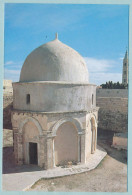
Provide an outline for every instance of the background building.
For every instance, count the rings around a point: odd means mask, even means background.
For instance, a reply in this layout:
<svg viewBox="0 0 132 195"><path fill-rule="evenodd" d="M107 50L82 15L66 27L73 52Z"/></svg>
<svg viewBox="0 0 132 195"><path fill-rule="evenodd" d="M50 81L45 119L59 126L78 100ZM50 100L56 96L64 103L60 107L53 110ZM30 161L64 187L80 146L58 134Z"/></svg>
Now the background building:
<svg viewBox="0 0 132 195"><path fill-rule="evenodd" d="M100 108L99 111L99 116L98 121L99 119L98 127L101 129L108 130L116 132L122 132L124 133L128 131L128 89L105 89L97 88L96 93L97 106L101 107ZM127 85L128 83L128 54L127 49L123 61L122 82L122 83Z"/></svg>
<svg viewBox="0 0 132 195"><path fill-rule="evenodd" d="M126 49L126 51L125 56L123 60L123 64L122 77L122 83L124 84L128 84L128 53Z"/></svg>

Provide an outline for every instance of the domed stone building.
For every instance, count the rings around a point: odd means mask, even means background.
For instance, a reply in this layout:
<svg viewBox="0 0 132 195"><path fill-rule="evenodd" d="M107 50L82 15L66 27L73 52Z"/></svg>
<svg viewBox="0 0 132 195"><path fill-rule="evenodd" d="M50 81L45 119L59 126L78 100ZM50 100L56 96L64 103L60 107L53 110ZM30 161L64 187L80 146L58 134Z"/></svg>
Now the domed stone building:
<svg viewBox="0 0 132 195"><path fill-rule="evenodd" d="M52 168L59 165L67 164L69 161L73 163L87 163L90 155L96 151L97 139L97 131L98 109L96 106L96 85L89 83L89 77L87 67L85 62L78 52L59 41L56 35L56 39L37 48L28 55L21 70L20 81L13 84L13 99L12 122L14 137L14 150L16 163L20 165L23 164L35 164L46 169Z"/></svg>

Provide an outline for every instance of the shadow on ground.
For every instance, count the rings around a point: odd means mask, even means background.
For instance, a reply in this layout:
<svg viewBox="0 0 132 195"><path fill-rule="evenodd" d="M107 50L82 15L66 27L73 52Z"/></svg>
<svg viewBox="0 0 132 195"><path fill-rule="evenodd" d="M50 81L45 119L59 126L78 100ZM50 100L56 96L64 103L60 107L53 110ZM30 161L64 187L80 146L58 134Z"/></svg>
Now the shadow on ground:
<svg viewBox="0 0 132 195"><path fill-rule="evenodd" d="M13 147L4 147L3 150L3 174L26 172L39 171L43 170L39 167L35 165L27 165L17 166L15 165L15 161L13 151ZM114 132L106 130L103 130L99 129L98 132L98 145L105 149L107 152L107 154L118 161L123 162L121 163L127 164L127 152L125 150L119 151L116 149L111 147L112 143L112 139L114 134ZM122 152L122 155L119 154Z"/></svg>
<svg viewBox="0 0 132 195"><path fill-rule="evenodd" d="M13 152L13 147L4 147L3 150L3 174L15 173L26 172L39 171L43 170L41 168L35 165L28 165L16 166L15 164L15 160Z"/></svg>

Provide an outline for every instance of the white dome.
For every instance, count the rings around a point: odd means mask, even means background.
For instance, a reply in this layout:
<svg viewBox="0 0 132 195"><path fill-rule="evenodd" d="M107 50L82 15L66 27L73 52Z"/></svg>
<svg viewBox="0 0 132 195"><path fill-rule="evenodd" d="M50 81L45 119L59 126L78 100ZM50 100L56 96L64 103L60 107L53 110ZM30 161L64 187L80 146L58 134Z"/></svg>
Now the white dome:
<svg viewBox="0 0 132 195"><path fill-rule="evenodd" d="M44 81L56 81L75 82L87 82L87 84L89 80L88 75L88 70L86 64L84 60L78 52L66 45L61 42L56 38L56 39L41 46L37 48L28 55L25 61L21 70L20 78L20 82Z"/></svg>

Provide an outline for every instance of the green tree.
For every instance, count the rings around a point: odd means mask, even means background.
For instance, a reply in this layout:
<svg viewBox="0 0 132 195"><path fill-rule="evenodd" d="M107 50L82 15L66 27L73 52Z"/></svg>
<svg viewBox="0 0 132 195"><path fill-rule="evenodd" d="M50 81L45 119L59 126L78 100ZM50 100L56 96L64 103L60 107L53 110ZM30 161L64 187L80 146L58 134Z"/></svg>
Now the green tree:
<svg viewBox="0 0 132 195"><path fill-rule="evenodd" d="M107 89L124 89L128 88L128 84L123 84L118 82L116 83L111 82L113 81L110 81L106 82L106 84L102 84L102 86L101 84L102 88Z"/></svg>

